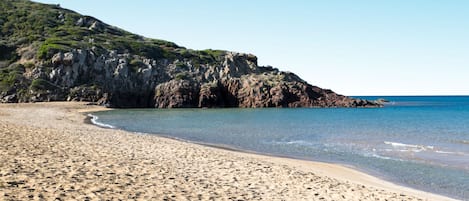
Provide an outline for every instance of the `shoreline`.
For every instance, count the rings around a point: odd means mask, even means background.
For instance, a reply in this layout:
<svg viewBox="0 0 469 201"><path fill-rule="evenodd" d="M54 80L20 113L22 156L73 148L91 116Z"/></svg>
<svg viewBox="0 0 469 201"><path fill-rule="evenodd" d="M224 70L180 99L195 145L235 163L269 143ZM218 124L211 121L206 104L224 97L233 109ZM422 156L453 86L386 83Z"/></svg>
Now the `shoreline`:
<svg viewBox="0 0 469 201"><path fill-rule="evenodd" d="M219 175L228 175L208 182L208 186L215 185L221 181L243 176L234 170L250 173L243 180L235 179L234 183L239 184L263 183L268 187L243 193L243 188L236 188L232 193L233 183L229 183L229 188L222 185L208 192L199 186L201 181L192 183L189 189L193 189L191 193L184 192L175 195L174 199L202 192L202 198L209 198L213 196L220 198L238 197L248 199L256 199L256 197L242 196L254 194L277 199L282 195L287 199L295 199L316 198L320 195L327 200L385 199L398 200L454 200L450 198L425 192L388 182L360 171L351 167L339 164L312 161L280 156L271 155L232 148L195 142L158 135L143 133L136 133L115 129L103 128L93 124L87 114L110 109L104 107L84 105L85 103L56 102L55 103L15 104L0 105L0 115L6 115L13 118L9 121L2 118L0 126L8 128L16 120L18 125L30 130L37 127L48 130L68 131L68 134L61 137L78 139L84 142L100 144L90 148L106 150L115 157L116 148L132 153L136 152L133 156L136 160L151 159L156 161L172 163L166 160L180 160L185 163L194 165L195 171L192 175L187 173L186 177L199 177L202 170L202 177L219 177ZM24 118L32 114L22 114L27 108L33 109L31 113L53 112L51 120L30 125L30 120ZM149 188L141 194L161 196L146 198L163 198L169 192L155 192L149 193ZM315 180L322 180L321 185L303 188L307 179ZM250 163L258 163L273 170L268 172L252 173L260 170L254 168L258 165ZM283 186L288 193L280 191L282 182L291 175L295 175L290 184ZM233 166L220 168L228 161L232 163L242 163L241 167ZM0 188L5 185L6 180L4 174L0 174ZM180 157L156 157L156 153L166 155L176 154ZM198 163L198 160L217 160L218 163ZM102 162L107 162L99 154L94 152L90 155L98 154L95 159ZM68 121L63 127L53 124L64 120ZM85 135L85 137L73 133L71 127L76 128L76 132ZM124 167L133 161L121 160ZM108 145L107 142L122 144L123 146ZM176 165L172 168L183 169L188 167ZM259 176L270 176L267 182ZM183 153L179 153L174 147L179 147ZM188 182L179 182L178 186L184 185ZM87 141L89 136L96 141ZM161 149L150 149L160 145ZM152 174L151 170L155 170L150 167L148 174ZM218 174L211 175L210 171L214 171ZM71 139L70 144L77 143ZM222 191L213 194L217 189ZM316 192L308 194L312 189ZM195 153L202 154L202 158ZM102 195L98 192L93 195ZM10 129L13 133L16 129ZM336 190L337 185L341 188ZM3 150L5 145L1 145ZM162 151L168 153L158 153Z"/></svg>
<svg viewBox="0 0 469 201"><path fill-rule="evenodd" d="M212 148L217 149L243 154L252 155L255 157L261 157L275 158L275 161L284 159L287 160L292 160L293 163L306 163L310 162L316 165L331 167L340 169L341 170L349 172L351 174L358 174L359 177L372 177L377 180L383 182L391 184L392 188L402 188L408 193L410 192L411 194L417 192L419 196L421 193L425 194L429 194L451 199L457 199L455 198L447 197L447 195L443 195L414 188L401 183L397 183L390 180L388 180L384 177L380 177L380 173L373 173L370 171L364 170L352 165L333 162L323 161L298 157L294 157L285 155L273 154L259 152L228 146L230 145L208 143L184 139L162 134L139 132L128 131L116 128L112 128L108 126L99 125L92 122L90 114L92 115L93 112L84 112L83 114L87 119L85 123L102 128L107 129L116 129L131 133L138 135L145 135L158 137L181 142L199 145ZM379 187L389 188L388 184L386 184ZM105 110L115 110L112 108L105 108ZM336 173L332 173L330 176L334 177ZM366 179L365 185L370 185ZM374 181L371 185L377 185ZM443 200L445 199L439 198L436 200ZM307 166L311 164L301 164ZM352 180L358 178L352 177Z"/></svg>
<svg viewBox="0 0 469 201"><path fill-rule="evenodd" d="M233 147L227 145L221 144L214 144L195 141L174 137L167 135L150 133L138 132L127 131L123 130L123 131L133 133L139 135L147 135L170 139L186 143L189 143L208 147L218 149L245 154L257 156L271 157L280 160L284 159L287 160L292 160L299 163L306 162L311 162L317 164L331 166L338 166L342 168L351 170L352 174L358 173L367 176L374 177L379 180L389 183L394 186L410 189L412 191L419 191L419 193L431 194L448 198L455 199L447 196L425 191L411 187L401 183L396 183L392 181L387 180L379 175L367 171L359 168L352 165L331 162L325 161L318 161L318 160L282 155L265 153ZM103 108L103 110L93 111L89 112L87 111L82 114L88 118L85 118L89 120L84 122L101 128L110 129L117 129L109 127L96 124L91 121L91 116L93 112L103 111L110 110L114 110L114 108Z"/></svg>

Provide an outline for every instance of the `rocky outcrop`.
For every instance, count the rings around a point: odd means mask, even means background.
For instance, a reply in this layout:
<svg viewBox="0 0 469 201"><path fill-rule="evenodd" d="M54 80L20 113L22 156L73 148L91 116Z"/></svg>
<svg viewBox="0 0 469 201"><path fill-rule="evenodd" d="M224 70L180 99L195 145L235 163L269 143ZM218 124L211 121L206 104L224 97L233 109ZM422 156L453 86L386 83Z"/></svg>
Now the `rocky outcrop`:
<svg viewBox="0 0 469 201"><path fill-rule="evenodd" d="M382 105L377 103L349 98L311 85L292 73L284 72L269 66L258 66L256 55L214 50L197 51L180 47L173 43L141 37L108 25L96 19L53 6L45 6L41 12L49 12L44 17L53 16L42 21L52 22L43 25L50 26L47 33L45 27L32 30L44 35L42 41L18 45L14 37L19 37L23 35L12 30L2 35L0 41L14 41L14 43L1 46L2 52L0 59L0 102L73 101L88 101L112 107L145 107L168 108L195 107L377 107ZM37 3L8 1L2 3L11 7L7 12L13 12L23 6Z"/></svg>
<svg viewBox="0 0 469 201"><path fill-rule="evenodd" d="M196 67L192 59L150 59L136 55L124 54L118 54L113 50L97 56L92 50L76 49L72 51L56 53L50 60L42 62L25 75L31 80L43 79L53 88L48 88L31 93L30 99L25 101L50 101L57 100L80 101L90 101L114 107L145 107L168 108L195 107L374 107L380 105L373 102L353 99L308 84L293 73L283 72L271 67L263 67L257 66L257 59L253 55L230 52L225 52L219 63L212 63L200 64ZM13 102L17 100L14 95L8 94L2 97L3 102ZM47 64L53 65L48 69Z"/></svg>

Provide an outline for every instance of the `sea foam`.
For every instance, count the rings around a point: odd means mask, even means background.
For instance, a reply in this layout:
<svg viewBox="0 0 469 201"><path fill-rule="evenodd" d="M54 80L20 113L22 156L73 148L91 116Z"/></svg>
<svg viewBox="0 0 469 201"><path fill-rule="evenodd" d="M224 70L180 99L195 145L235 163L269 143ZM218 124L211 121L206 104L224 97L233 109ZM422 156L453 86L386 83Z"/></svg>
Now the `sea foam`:
<svg viewBox="0 0 469 201"><path fill-rule="evenodd" d="M98 127L109 128L113 129L116 127L111 125L98 122L99 117L91 114L89 114L87 115L92 118L89 120L95 125L100 126Z"/></svg>
<svg viewBox="0 0 469 201"><path fill-rule="evenodd" d="M406 144L397 142L384 141L384 144L390 145L397 148L398 147L404 148L404 150L398 150L401 151L408 151L417 152L433 150L434 148L434 146L422 145Z"/></svg>

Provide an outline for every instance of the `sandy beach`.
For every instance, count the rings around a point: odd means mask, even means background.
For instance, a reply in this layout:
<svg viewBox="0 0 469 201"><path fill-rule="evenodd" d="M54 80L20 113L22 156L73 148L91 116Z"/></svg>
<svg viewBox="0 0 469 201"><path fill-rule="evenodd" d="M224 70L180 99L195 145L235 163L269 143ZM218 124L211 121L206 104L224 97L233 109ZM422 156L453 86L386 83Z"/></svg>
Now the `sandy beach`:
<svg viewBox="0 0 469 201"><path fill-rule="evenodd" d="M449 198L393 184L344 166L333 164L307 161L245 153L204 146L156 136L102 128L85 123L86 113L106 109L102 107L73 102L57 102L51 103L17 104L0 104L0 200L451 200Z"/></svg>

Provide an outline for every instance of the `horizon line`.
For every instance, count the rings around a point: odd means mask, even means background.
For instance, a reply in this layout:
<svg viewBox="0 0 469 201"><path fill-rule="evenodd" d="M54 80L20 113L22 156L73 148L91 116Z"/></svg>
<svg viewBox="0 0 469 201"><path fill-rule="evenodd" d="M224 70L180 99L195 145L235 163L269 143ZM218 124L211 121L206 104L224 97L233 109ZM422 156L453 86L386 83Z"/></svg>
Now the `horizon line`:
<svg viewBox="0 0 469 201"><path fill-rule="evenodd" d="M453 97L460 96L469 96L469 94L465 95L437 95L422 95L420 94L416 95L412 95L406 94L408 95L345 95L348 96L352 97L361 96L386 96L390 97L395 96L400 96L415 97L424 96L429 97L433 96L436 97L453 96Z"/></svg>

